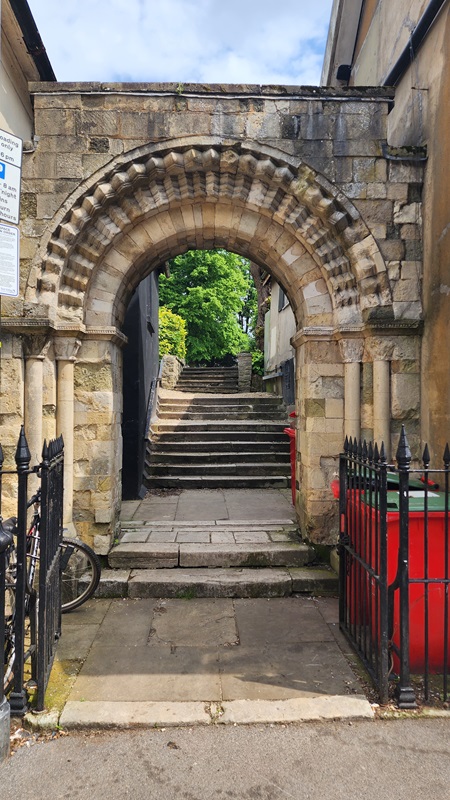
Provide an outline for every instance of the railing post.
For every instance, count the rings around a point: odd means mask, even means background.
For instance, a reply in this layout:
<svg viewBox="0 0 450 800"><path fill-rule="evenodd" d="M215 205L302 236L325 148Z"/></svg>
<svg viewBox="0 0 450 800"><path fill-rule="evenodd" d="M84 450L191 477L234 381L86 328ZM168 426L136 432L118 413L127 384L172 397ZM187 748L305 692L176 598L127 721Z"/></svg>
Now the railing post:
<svg viewBox="0 0 450 800"><path fill-rule="evenodd" d="M29 465L31 456L22 424L15 456L18 478L17 566L15 609L15 653L13 689L10 694L9 699L11 714L22 717L27 711L27 696L24 687L24 654L25 618L26 574L27 567L26 548L27 498L28 477Z"/></svg>
<svg viewBox="0 0 450 800"><path fill-rule="evenodd" d="M344 445L344 452L340 454L339 461L339 529L340 533L339 544L339 621L341 628L346 622L346 610L348 603L348 599L346 595L347 553L345 546L344 546L347 541L347 521L346 523L347 511L348 475L348 458L349 444L347 436Z"/></svg>
<svg viewBox="0 0 450 800"><path fill-rule="evenodd" d="M38 711L43 710L48 680L55 653L55 644L61 634L61 599L60 544L62 536L63 502L63 440L61 436L48 443L44 442L41 466L41 512L38 629L36 667L36 680L37 684L36 707Z"/></svg>
<svg viewBox="0 0 450 800"><path fill-rule="evenodd" d="M397 691L398 702L399 708L415 708L417 704L410 679L410 664L409 651L410 647L409 632L409 473L411 461L411 453L406 436L404 425L403 424L396 456L399 475L399 545L398 576L400 600L400 680Z"/></svg>
<svg viewBox="0 0 450 800"><path fill-rule="evenodd" d="M0 764L8 757L10 750L9 744L10 740L10 709L9 704L4 695L3 677L4 671L5 629L5 591L6 557L6 551L8 547L8 542L5 536L5 539L0 546L0 674L1 678L0 693ZM3 465L3 452L0 444L0 504L1 502L1 484Z"/></svg>
<svg viewBox="0 0 450 800"><path fill-rule="evenodd" d="M388 635L389 620L388 605L387 545L387 477L388 467L384 445L382 441L380 451L375 454L379 460L379 482L378 486L379 520L379 604L380 624L379 677L380 701L383 705L388 702L389 692L389 665L388 650L389 646Z"/></svg>

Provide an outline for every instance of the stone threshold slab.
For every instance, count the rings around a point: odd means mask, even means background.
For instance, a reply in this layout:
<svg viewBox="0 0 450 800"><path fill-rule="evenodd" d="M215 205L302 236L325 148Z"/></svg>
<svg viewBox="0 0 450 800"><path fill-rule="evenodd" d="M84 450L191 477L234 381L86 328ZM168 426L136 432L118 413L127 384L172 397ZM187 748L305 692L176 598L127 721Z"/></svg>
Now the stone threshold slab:
<svg viewBox="0 0 450 800"><path fill-rule="evenodd" d="M247 597L288 596L292 594L310 594L314 596L336 595L338 590L337 576L333 571L305 566L297 568L220 568L122 569L104 569L96 595L103 598L177 597L186 594L201 597Z"/></svg>
<svg viewBox="0 0 450 800"><path fill-rule="evenodd" d="M281 528L286 528L290 530L298 530L298 526L293 519L253 519L249 520L239 519L186 520L174 520L170 521L134 520L126 521L122 520L121 527L123 531L137 527L141 527L154 529L193 528L198 528L209 527L216 528L243 527L250 530L255 528L262 529L278 530Z"/></svg>
<svg viewBox="0 0 450 800"><path fill-rule="evenodd" d="M59 726L66 730L121 728L173 727L218 724L256 724L299 723L308 721L374 719L374 713L367 699L362 695L343 696L337 695L331 696L324 695L315 697L273 701L257 700L239 700L224 702L138 702L67 701L59 720Z"/></svg>

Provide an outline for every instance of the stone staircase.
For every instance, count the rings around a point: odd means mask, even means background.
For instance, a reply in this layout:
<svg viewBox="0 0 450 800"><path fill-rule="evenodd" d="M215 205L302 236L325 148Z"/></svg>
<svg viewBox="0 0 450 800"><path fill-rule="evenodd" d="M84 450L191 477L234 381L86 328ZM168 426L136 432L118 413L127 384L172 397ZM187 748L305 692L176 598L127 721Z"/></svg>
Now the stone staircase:
<svg viewBox="0 0 450 800"><path fill-rule="evenodd" d="M190 368L183 370L175 391L160 393L157 421L152 425L147 449L144 478L145 485L149 488L285 488L290 484L289 440L283 430L287 423L284 405L279 397L261 393L237 393L236 379L230 379L233 369L204 370Z"/></svg>
<svg viewBox="0 0 450 800"><path fill-rule="evenodd" d="M135 509L121 524L121 538L108 557L109 568L103 571L98 594L107 597L237 597L274 597L302 593L317 594L337 594L337 576L332 570L315 565L315 551L302 541L295 520L295 511L278 492L271 493L270 488L286 487L290 478L289 441L283 430L286 424L285 410L279 398L260 393L244 394L237 392L237 375L234 370L195 370L190 368L183 371L175 391L162 391L159 399L158 420L152 427L146 465L146 482L149 489L166 491L185 489L213 489L217 492L193 492L200 511L192 522L192 505L187 519L177 516L173 522L155 518L156 500L152 495L142 501L141 519L134 519ZM210 495L226 495L225 489L250 489L255 491L234 491L234 513L226 520ZM285 517L275 516L283 509ZM165 509L163 496L159 508ZM146 512L153 521L146 521Z"/></svg>
<svg viewBox="0 0 450 800"><path fill-rule="evenodd" d="M185 367L182 371L177 384L177 390L185 392L230 393L238 393L238 368L236 366L228 368L222 367L211 368L195 367Z"/></svg>
<svg viewBox="0 0 450 800"><path fill-rule="evenodd" d="M104 596L141 597L176 597L189 599L195 597L276 597L302 593L320 595L337 594L337 575L329 569L315 565L315 552L311 547L301 541L297 527L291 520L245 521L163 522L123 521L121 539L108 556L110 569L103 571L99 595Z"/></svg>

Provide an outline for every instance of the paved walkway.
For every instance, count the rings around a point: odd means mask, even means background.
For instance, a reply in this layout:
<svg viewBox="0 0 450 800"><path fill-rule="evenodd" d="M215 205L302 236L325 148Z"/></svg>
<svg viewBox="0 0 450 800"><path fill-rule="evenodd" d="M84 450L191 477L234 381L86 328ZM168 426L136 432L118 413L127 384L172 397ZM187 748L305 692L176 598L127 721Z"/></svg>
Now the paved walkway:
<svg viewBox="0 0 450 800"><path fill-rule="evenodd" d="M151 492L142 500L123 501L121 517L123 521L145 522L150 521L160 522L169 521L188 523L186 522L214 521L216 525L224 522L280 520L285 520L289 523L295 521L295 513L291 500L291 491L287 489L203 489L199 490L181 490L161 493Z"/></svg>
<svg viewBox="0 0 450 800"><path fill-rule="evenodd" d="M96 599L63 618L63 631L47 697L48 705L58 707L50 716L50 725L58 723L65 728L271 722L362 717L371 718L373 713L352 667L349 649L338 629L337 598L277 597L266 599L190 598L188 594L182 599ZM182 522L206 520L236 523L244 520L295 519L288 492L276 490L200 490L165 496L151 495L143 501L124 504L124 515L138 523L148 520Z"/></svg>

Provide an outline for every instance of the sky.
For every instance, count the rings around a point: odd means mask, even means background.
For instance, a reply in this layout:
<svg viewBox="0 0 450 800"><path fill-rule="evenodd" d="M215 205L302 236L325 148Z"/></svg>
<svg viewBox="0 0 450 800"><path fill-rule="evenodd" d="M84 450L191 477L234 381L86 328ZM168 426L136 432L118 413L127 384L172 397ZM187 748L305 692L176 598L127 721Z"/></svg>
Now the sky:
<svg viewBox="0 0 450 800"><path fill-rule="evenodd" d="M320 81L321 68L331 10L332 0L28 0L32 12L57 78L61 81L110 81L235 83L317 85Z"/></svg>

